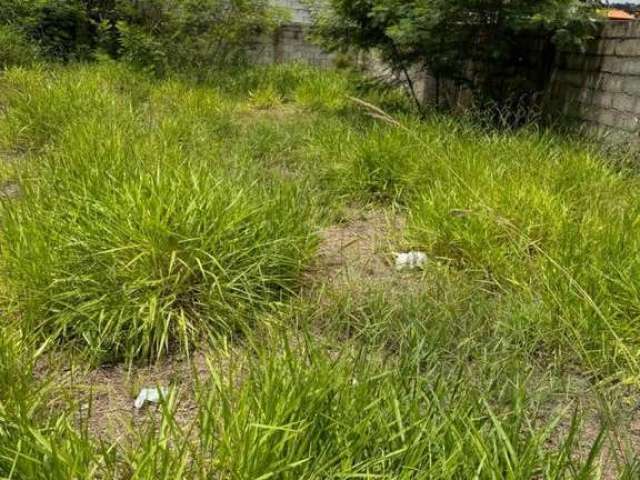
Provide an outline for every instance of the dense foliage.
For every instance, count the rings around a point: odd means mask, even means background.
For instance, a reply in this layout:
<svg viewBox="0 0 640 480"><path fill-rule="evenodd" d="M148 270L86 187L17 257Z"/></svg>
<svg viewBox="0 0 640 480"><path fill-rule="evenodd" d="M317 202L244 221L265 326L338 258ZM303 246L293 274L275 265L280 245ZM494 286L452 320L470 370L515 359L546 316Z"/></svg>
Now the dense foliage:
<svg viewBox="0 0 640 480"><path fill-rule="evenodd" d="M38 59L40 55L38 47L24 36L21 31L10 25L0 25L0 69L15 65L29 65Z"/></svg>
<svg viewBox="0 0 640 480"><path fill-rule="evenodd" d="M503 68L517 66L523 59L522 50L533 37L547 43L578 43L588 36L590 28L588 3L578 0L393 0L330 0L327 7L318 9L317 30L327 46L333 49L376 49L383 61L402 71L415 68L428 71L436 76L467 85L477 92L491 96L497 85L492 80ZM504 98L504 86L500 85L500 92Z"/></svg>
<svg viewBox="0 0 640 480"><path fill-rule="evenodd" d="M122 2L118 11L117 31L120 37L122 54L133 63L150 67L160 73L167 68L181 69L186 68L202 69L215 65L236 65L246 60L248 51L259 36L275 26L280 19L278 12L270 9L268 0L151 0L146 2Z"/></svg>
<svg viewBox="0 0 640 480"><path fill-rule="evenodd" d="M42 54L47 57L68 61L73 58L85 58L90 55L95 45L96 34L92 20L89 14L91 10L88 2L83 2L79 0L61 1L51 0L24 0L20 1L6 0L0 0L0 24L9 25L25 39L35 44Z"/></svg>
<svg viewBox="0 0 640 480"><path fill-rule="evenodd" d="M283 13L271 7L268 0L143 0L134 2L117 0L100 1L96 0L26 0L18 2L11 0L0 0L0 25L3 37L12 34L10 44L0 47L0 65L27 64L33 55L22 55L26 44L39 52L42 57L61 61L93 59L99 52L115 57L123 57L135 64L161 74L170 69L198 69L239 63L246 59L256 38L273 28L283 17Z"/></svg>

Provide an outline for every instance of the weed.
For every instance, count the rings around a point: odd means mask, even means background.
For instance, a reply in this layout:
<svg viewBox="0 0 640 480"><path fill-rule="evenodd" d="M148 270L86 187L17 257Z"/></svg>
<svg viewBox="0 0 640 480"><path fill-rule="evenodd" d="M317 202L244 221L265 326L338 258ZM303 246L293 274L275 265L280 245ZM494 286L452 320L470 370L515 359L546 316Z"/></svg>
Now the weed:
<svg viewBox="0 0 640 480"><path fill-rule="evenodd" d="M0 196L1 323L0 330L0 460L0 476L10 478L600 478L612 470L633 479L638 462L620 449L638 390L638 288L638 178L614 167L593 149L544 130L497 131L436 114L420 121L394 90L363 86L352 73L320 72L300 65L213 72L197 83L181 77L154 80L110 61L93 65L7 70L0 79L0 156L11 159L0 167L1 180L20 187L19 197ZM174 391L119 438L95 437L86 426L92 410L70 395L83 387L62 381L64 367L43 360L43 352L63 350L75 362L103 363L145 361L189 351L196 345L204 350L206 379L195 375L189 395L191 418L179 418L180 395ZM429 259L422 273L363 275L356 287L331 282L307 267L315 253L319 229L339 220L345 207L357 212L368 204L403 213L407 229L391 234L400 244L425 251ZM566 386L574 381L583 386L576 394ZM387 113L375 105L393 105L398 109ZM369 255L390 255L367 248Z"/></svg>

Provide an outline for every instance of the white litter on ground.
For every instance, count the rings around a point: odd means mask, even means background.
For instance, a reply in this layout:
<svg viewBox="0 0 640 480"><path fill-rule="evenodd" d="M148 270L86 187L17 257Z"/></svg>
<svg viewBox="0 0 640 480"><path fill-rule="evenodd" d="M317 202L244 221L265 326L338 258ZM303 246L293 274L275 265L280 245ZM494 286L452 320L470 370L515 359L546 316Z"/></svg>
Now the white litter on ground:
<svg viewBox="0 0 640 480"><path fill-rule="evenodd" d="M412 252L400 253L396 253L395 256L396 256L395 261L396 270L407 270L412 269L423 268L423 267L427 261L427 257L426 253L418 251L410 251Z"/></svg>
<svg viewBox="0 0 640 480"><path fill-rule="evenodd" d="M169 392L168 388L164 387L158 388L142 388L134 403L135 408L138 409L142 408L146 402L154 403L158 403L161 398L166 398Z"/></svg>

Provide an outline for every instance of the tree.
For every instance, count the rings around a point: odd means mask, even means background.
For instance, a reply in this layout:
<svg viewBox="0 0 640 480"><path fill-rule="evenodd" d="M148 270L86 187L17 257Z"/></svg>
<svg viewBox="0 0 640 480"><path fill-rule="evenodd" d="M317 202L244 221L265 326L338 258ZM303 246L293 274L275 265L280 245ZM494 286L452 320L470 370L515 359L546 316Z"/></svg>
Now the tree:
<svg viewBox="0 0 640 480"><path fill-rule="evenodd" d="M437 78L445 78L467 86L480 98L495 98L498 93L492 80L495 71L518 62L523 41L534 37L548 44L580 44L593 33L592 5L589 1L571 0L329 0L326 5L315 8L316 31L326 47L333 50L358 49L367 51L375 49L383 61L397 71L404 73L411 88L410 69L426 70Z"/></svg>

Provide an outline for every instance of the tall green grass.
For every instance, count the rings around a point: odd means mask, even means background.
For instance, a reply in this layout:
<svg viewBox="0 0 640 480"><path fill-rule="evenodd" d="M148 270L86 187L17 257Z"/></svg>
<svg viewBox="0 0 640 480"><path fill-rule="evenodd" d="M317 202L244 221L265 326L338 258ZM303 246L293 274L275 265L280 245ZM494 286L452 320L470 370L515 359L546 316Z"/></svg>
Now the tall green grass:
<svg viewBox="0 0 640 480"><path fill-rule="evenodd" d="M85 431L77 425L72 414L75 403L67 403L61 389L52 383L51 379L34 379L37 362L42 353L42 349L36 349L29 335L14 326L3 325L0 329L0 380L3 386L0 396L0 477L5 478L88 478L96 464L98 448L91 446Z"/></svg>
<svg viewBox="0 0 640 480"><path fill-rule="evenodd" d="M527 128L517 132L489 131L469 123L436 116L422 123L402 114L367 125L366 120L348 124L327 122L310 142L309 151L320 169L321 177L336 193L354 201L397 207L409 217L404 247L425 250L436 265L458 271L496 295L507 312L514 302L535 313L529 326L551 357L561 350L568 354L567 361L579 361L586 371L638 384L638 337L634 329L638 316L637 280L639 264L638 204L635 200L640 187L637 176L618 169L587 142L578 138L565 140L551 132ZM385 117L373 108L363 106L363 112Z"/></svg>
<svg viewBox="0 0 640 480"><path fill-rule="evenodd" d="M494 132L465 120L439 116L418 120L397 91L373 88L352 74L316 71L302 66L279 66L213 74L201 84L182 78L155 81L115 63L40 69L10 69L0 76L0 150L2 179L21 184L21 196L0 199L0 380L10 387L0 390L0 476L8 478L283 478L602 478L601 449L627 406L613 400L637 393L638 335L638 178L607 163L588 145L529 127L518 132ZM42 358L43 351L63 349L79 362L151 361L197 345L204 349L209 379L194 380L193 391L172 391L142 425L133 423L126 442L90 434L87 408L71 396L79 386L53 382L61 372ZM406 218L406 228L394 249L422 249L430 255L425 271L332 286L310 266L323 227L340 219L345 209L375 208ZM616 449L611 460L617 473L635 478L633 454ZM192 398L193 418L181 419L178 407L185 395ZM562 389L576 377L586 387L576 394ZM602 420L582 431L597 410ZM388 116L373 105L392 108Z"/></svg>
<svg viewBox="0 0 640 480"><path fill-rule="evenodd" d="M391 357L381 349L360 346L351 342L333 353L314 337L297 336L276 327L270 335L252 338L254 346L239 355L219 352L209 358L210 379L195 385L195 413L189 421L177 419L180 399L174 391L161 401L158 412L145 427L132 425L127 440L116 443L92 439L71 412L58 411L57 416L43 416L42 407L54 392L34 389L29 397L16 397L3 411L0 438L0 471L6 478L212 478L471 478L596 478L600 440L574 459L580 428L579 416L565 411L569 426L558 434L559 415L537 425L533 421L540 407L526 395L524 378L514 377L485 397L459 366L445 372L422 355L418 346L401 357ZM412 322L411 310L400 309L397 313L408 323ZM35 405L35 409L21 413L20 406ZM548 448L549 441L557 442L556 448Z"/></svg>
<svg viewBox="0 0 640 480"><path fill-rule="evenodd" d="M333 357L314 346L297 353L285 344L283 351L263 352L252 365L239 393L235 393L232 384L217 380L208 401L208 420L220 430L212 449L219 457L221 470L230 478L382 478L531 478L539 475L545 478L561 478L573 468L586 479L591 473L592 465L574 463L566 454L572 450L572 432L557 452L545 451L544 444L554 432L554 421L539 429L529 424L526 397L517 379L495 393L497 400L492 407L456 369L444 374L438 367L421 366L411 354L396 362L377 350L359 349L342 349L342 353Z"/></svg>
<svg viewBox="0 0 640 480"><path fill-rule="evenodd" d="M309 204L294 185L275 182L257 182L252 176L251 158L223 151L224 137L215 130L226 126L215 93L211 98L193 91L180 96L164 87L150 91L148 103L137 108L130 95L116 93L119 86L102 74L79 84L70 72L53 79L56 95L48 95L51 85L22 92L22 71L4 80L12 91L7 123L29 139L12 138L18 147L28 141L35 152L27 165L16 173L24 193L19 202L4 202L2 220L3 269L11 299L23 321L46 338L75 343L102 360L149 358L179 347L186 349L194 341L208 334L224 333L255 321L255 313L280 301L293 290L314 245ZM51 118L39 114L44 109ZM84 97L75 96L82 89Z"/></svg>

